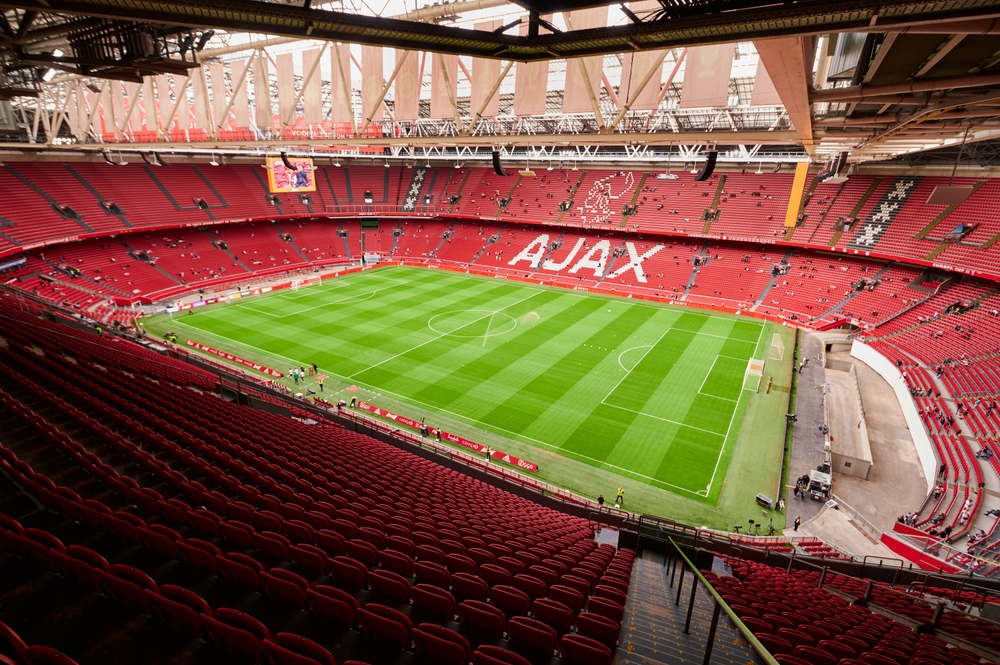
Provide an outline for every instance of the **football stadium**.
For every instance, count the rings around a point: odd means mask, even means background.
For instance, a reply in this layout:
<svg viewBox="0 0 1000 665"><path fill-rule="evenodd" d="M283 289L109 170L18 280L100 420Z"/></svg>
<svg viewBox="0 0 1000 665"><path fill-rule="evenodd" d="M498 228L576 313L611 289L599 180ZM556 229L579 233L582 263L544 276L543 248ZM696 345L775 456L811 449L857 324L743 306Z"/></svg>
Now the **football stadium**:
<svg viewBox="0 0 1000 665"><path fill-rule="evenodd" d="M1000 2L893 0L773 3L720 0L484 0L426 1L198 0L0 2L0 665L425 665L915 665L1000 663L1000 224Z"/></svg>

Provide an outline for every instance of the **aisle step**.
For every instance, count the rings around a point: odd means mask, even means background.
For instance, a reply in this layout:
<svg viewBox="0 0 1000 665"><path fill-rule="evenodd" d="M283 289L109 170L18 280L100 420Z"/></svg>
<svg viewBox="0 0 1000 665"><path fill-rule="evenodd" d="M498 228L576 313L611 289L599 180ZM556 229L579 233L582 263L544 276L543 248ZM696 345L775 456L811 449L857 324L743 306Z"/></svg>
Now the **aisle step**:
<svg viewBox="0 0 1000 665"><path fill-rule="evenodd" d="M659 560L637 559L632 578L617 656L619 665L647 665L651 663L684 664L702 664L713 611L713 603L703 586L697 592L689 635L683 633L691 586L691 574L686 574L680 605L675 605L677 586L671 588L668 580L669 568L665 568ZM711 660L712 665L745 665L762 662L723 615L719 623Z"/></svg>

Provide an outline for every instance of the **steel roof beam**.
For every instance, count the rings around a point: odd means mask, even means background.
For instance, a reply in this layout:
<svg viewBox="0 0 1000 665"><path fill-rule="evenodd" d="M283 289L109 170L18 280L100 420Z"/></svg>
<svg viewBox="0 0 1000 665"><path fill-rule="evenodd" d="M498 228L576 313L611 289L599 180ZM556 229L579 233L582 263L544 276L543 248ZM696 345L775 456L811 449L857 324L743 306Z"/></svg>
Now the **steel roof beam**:
<svg viewBox="0 0 1000 665"><path fill-rule="evenodd" d="M808 97L812 103L827 102L853 102L888 103L892 100L883 100L882 97L924 92L934 92L957 89L981 87L989 87L994 88L1000 86L1000 74L922 79L906 83L875 86L856 86L812 91Z"/></svg>
<svg viewBox="0 0 1000 665"><path fill-rule="evenodd" d="M510 35L389 18L372 17L286 5L235 0L145 0L0 0L0 8L15 8L32 11L227 30L259 32L274 35L396 47L408 49L528 61L729 42L845 31L890 31L953 20L1000 17L1000 0L958 0L945 6L904 0L842 0L737 8L726 2L713 3L716 12L702 6L697 14L649 22L533 36Z"/></svg>

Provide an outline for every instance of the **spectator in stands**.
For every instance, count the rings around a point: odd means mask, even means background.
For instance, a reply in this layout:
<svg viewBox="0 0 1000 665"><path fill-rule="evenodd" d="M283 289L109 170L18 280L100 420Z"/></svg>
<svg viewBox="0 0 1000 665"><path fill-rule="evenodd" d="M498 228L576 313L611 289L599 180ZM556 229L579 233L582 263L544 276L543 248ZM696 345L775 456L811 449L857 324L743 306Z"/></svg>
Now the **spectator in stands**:
<svg viewBox="0 0 1000 665"><path fill-rule="evenodd" d="M935 525L939 524L941 522L945 519L946 515L943 512L936 515L931 519L931 523Z"/></svg>
<svg viewBox="0 0 1000 665"><path fill-rule="evenodd" d="M989 460L994 454L992 450L985 447L976 453L976 458L984 460Z"/></svg>
<svg viewBox="0 0 1000 665"><path fill-rule="evenodd" d="M944 488L943 484L938 484L935 488L933 494L934 500L939 499L944 492Z"/></svg>
<svg viewBox="0 0 1000 665"><path fill-rule="evenodd" d="M970 517L969 511L965 510L964 508L960 514L959 521L959 526L964 526Z"/></svg>
<svg viewBox="0 0 1000 665"><path fill-rule="evenodd" d="M995 516L1000 517L1000 509L994 509L996 508L988 510L983 514L986 516Z"/></svg>

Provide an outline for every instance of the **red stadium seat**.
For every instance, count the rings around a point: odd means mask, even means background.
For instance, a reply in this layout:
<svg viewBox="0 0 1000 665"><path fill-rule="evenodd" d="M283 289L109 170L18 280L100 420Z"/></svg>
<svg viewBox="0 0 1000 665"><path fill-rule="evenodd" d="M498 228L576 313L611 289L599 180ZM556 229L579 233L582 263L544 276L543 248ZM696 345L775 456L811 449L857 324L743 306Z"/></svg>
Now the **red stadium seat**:
<svg viewBox="0 0 1000 665"><path fill-rule="evenodd" d="M158 587L154 581L142 572L134 568L121 564L114 564L108 573L98 570L96 571L101 587L106 595L118 602L130 608L143 613L148 613L148 602L143 590L148 590L155 593L159 592Z"/></svg>
<svg viewBox="0 0 1000 665"><path fill-rule="evenodd" d="M577 625L579 634L593 639L603 644L613 650L617 647L620 631L620 626L608 618L592 613L581 613L577 618Z"/></svg>
<svg viewBox="0 0 1000 665"><path fill-rule="evenodd" d="M409 646L413 629L410 621L406 616L391 608L378 604L370 603L357 610L357 615L363 631L371 637L382 640L400 649L404 649Z"/></svg>
<svg viewBox="0 0 1000 665"><path fill-rule="evenodd" d="M223 577L232 583L238 585L249 586L255 590L260 589L260 576L263 572L263 566L255 560L247 556L234 552L230 552L216 557L218 568Z"/></svg>
<svg viewBox="0 0 1000 665"><path fill-rule="evenodd" d="M432 615L450 620L456 615L456 603L451 593L444 589L426 584L418 584L411 589L414 609L425 614Z"/></svg>
<svg viewBox="0 0 1000 665"><path fill-rule="evenodd" d="M452 575L452 586L454 595L459 601L468 599L480 601L485 601L489 593L489 589L486 583L481 579L465 573L456 573Z"/></svg>
<svg viewBox="0 0 1000 665"><path fill-rule="evenodd" d="M368 569L361 563L355 560L345 556L336 556L330 560L330 571L334 579L340 584L352 588L367 588L368 584Z"/></svg>
<svg viewBox="0 0 1000 665"><path fill-rule="evenodd" d="M508 633L512 644L516 649L549 655L553 653L557 638L555 631L547 625L539 621L525 617L517 616L509 620L507 624Z"/></svg>
<svg viewBox="0 0 1000 665"><path fill-rule="evenodd" d="M562 603L546 598L537 598L532 605L532 615L538 620L548 625L554 629L558 637L560 637L570 631L574 621L573 613L571 609Z"/></svg>
<svg viewBox="0 0 1000 665"><path fill-rule="evenodd" d="M107 561L100 555L90 549L72 544L67 549L65 554L56 551L52 552L53 560L56 567L63 575L75 582L95 592L101 592L100 582L95 570L109 573L111 568Z"/></svg>
<svg viewBox="0 0 1000 665"><path fill-rule="evenodd" d="M417 654L426 658L429 662L438 663L442 665L468 665L472 658L471 651L468 641L458 633L447 628L435 624L423 623L413 630L412 635Z"/></svg>
<svg viewBox="0 0 1000 665"><path fill-rule="evenodd" d="M597 641L580 635L571 634L564 637L561 644L564 663L568 665L610 665L612 654L611 649Z"/></svg>
<svg viewBox="0 0 1000 665"><path fill-rule="evenodd" d="M75 661L54 649L45 646L35 645L27 649L27 658L26 663L30 663L30 665L78 665Z"/></svg>
<svg viewBox="0 0 1000 665"><path fill-rule="evenodd" d="M199 596L191 591L175 585L162 585L157 593L145 589L145 594L152 613L163 622L175 629L198 637L202 637L202 626L201 615L214 616L207 603Z"/></svg>
<svg viewBox="0 0 1000 665"><path fill-rule="evenodd" d="M270 632L259 622L250 616L236 610L221 607L214 612L214 616L202 615L201 619L205 630L212 642L235 656L248 659L255 663L262 663L262 640L271 639Z"/></svg>
<svg viewBox="0 0 1000 665"><path fill-rule="evenodd" d="M515 616L526 616L529 611L531 602L529 597L523 592L513 587L499 585L493 587L490 592L490 597L494 606L503 612L508 619Z"/></svg>
<svg viewBox="0 0 1000 665"><path fill-rule="evenodd" d="M409 602L411 591L409 581L399 574L386 570L376 570L370 572L368 577L372 592L385 601L396 604Z"/></svg>
<svg viewBox="0 0 1000 665"><path fill-rule="evenodd" d="M296 573L280 568L273 568L268 571L260 574L260 582L266 594L274 599L294 605L300 609L304 608L306 599L305 594L309 587L308 581Z"/></svg>
<svg viewBox="0 0 1000 665"><path fill-rule="evenodd" d="M413 559L410 557L397 551L388 550L384 550L379 553L379 562L383 568L390 571L407 578L412 577L413 573Z"/></svg>
<svg viewBox="0 0 1000 665"><path fill-rule="evenodd" d="M19 636L18 634L5 624L0 621L0 653L10 656L15 659L18 663L29 663L27 655L28 647Z"/></svg>
<svg viewBox="0 0 1000 665"><path fill-rule="evenodd" d="M495 607L484 602L473 600L465 600L457 607L462 626L470 630L476 630L488 635L495 639L499 639L507 628L504 613Z"/></svg>
<svg viewBox="0 0 1000 665"><path fill-rule="evenodd" d="M624 612L624 606L604 598L592 597L587 601L587 611L595 613L608 618L620 624L622 620Z"/></svg>
<svg viewBox="0 0 1000 665"><path fill-rule="evenodd" d="M481 645L473 654L473 661L474 665L531 665L531 661L513 652L494 645Z"/></svg>
<svg viewBox="0 0 1000 665"><path fill-rule="evenodd" d="M323 619L332 619L353 627L358 606L356 598L342 590L326 585L318 585L305 592L309 606L317 616Z"/></svg>
<svg viewBox="0 0 1000 665"><path fill-rule="evenodd" d="M318 644L304 637L290 633L279 633L271 640L265 638L262 642L263 651L271 665L336 665L336 661L328 651Z"/></svg>

